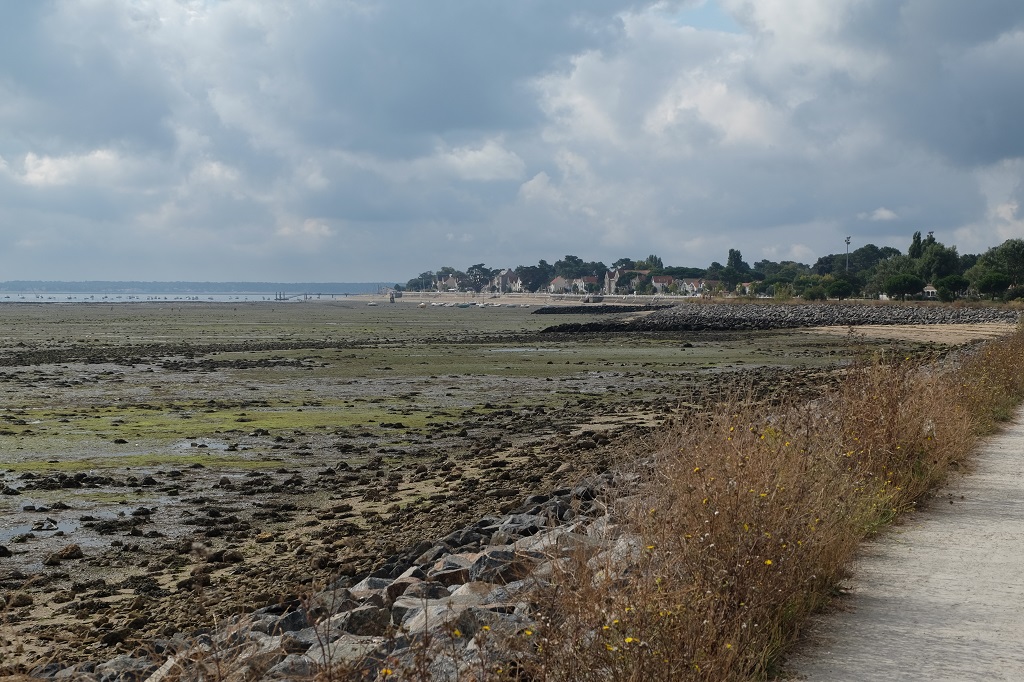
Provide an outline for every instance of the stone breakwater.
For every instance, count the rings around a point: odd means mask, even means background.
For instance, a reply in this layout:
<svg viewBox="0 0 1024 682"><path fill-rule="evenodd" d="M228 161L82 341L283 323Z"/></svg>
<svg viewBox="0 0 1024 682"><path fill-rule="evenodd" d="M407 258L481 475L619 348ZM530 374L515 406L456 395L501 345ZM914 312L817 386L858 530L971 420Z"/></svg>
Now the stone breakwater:
<svg viewBox="0 0 1024 682"><path fill-rule="evenodd" d="M157 657L122 655L104 662L78 664L67 668L52 664L31 672L37 678L88 680L96 682L160 681L202 669L219 670L230 680L312 679L325 670L343 671L347 679L376 679L384 669L421 679L423 670L432 680L455 680L514 661L518 651L510 642L523 640L535 628L541 592L571 559L586 556L592 569L622 567L639 554L640 540L616 526L606 504L612 490L632 482L632 475L605 473L577 486L527 497L519 508L502 516L488 516L432 541L425 541L390 558L382 567L368 575L341 579L306 600L294 599L258 610L196 640L181 634L150 644Z"/></svg>
<svg viewBox="0 0 1024 682"><path fill-rule="evenodd" d="M545 328L541 333L701 331L737 331L835 326L969 324L1003 322L1017 322L1018 311L998 308L986 308L890 304L876 305L850 304L714 304L694 303L674 306L639 318L583 323L568 323Z"/></svg>

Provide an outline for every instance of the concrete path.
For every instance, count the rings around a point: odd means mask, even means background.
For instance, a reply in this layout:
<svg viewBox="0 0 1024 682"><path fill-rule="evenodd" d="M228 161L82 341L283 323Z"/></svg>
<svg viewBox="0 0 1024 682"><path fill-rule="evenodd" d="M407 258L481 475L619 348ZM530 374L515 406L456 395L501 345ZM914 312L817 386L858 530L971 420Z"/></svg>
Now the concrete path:
<svg viewBox="0 0 1024 682"><path fill-rule="evenodd" d="M972 462L973 473L954 482L923 510L879 540L868 544L855 569L851 595L841 601L843 610L821 618L810 630L810 643L795 654L787 668L794 678L816 682L1024 680L1024 410L1005 432L982 443Z"/></svg>

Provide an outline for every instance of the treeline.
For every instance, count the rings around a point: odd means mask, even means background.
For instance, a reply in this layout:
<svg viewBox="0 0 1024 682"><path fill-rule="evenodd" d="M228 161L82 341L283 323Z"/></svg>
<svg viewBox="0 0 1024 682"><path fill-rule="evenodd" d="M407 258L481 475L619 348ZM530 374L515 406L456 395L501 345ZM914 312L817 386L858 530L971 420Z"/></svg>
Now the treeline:
<svg viewBox="0 0 1024 682"><path fill-rule="evenodd" d="M726 263L713 262L705 268L666 266L660 257L652 254L643 259L621 258L608 265L600 261L587 261L569 254L551 264L542 259L535 265L523 265L510 269L490 268L479 262L463 272L448 266L413 277L402 289L421 291L456 288L461 291L492 292L503 290L497 276L515 274L522 292L544 291L557 276L572 281L595 277L602 288L609 270L629 270L637 274L620 280L627 287L618 293L655 294L654 277L670 275L678 284L683 280L699 280L708 285L705 289L727 294L811 299L888 296L901 299L927 296L949 301L967 297L982 297L1008 300L1024 296L1024 239L1011 239L980 254L959 254L956 246L948 246L936 240L932 232L915 232L906 251L868 244L851 251L823 256L812 265L797 262L762 260L748 265L739 249L729 249ZM661 289L673 293L684 291L680 286L670 285ZM600 290L589 283L586 290Z"/></svg>

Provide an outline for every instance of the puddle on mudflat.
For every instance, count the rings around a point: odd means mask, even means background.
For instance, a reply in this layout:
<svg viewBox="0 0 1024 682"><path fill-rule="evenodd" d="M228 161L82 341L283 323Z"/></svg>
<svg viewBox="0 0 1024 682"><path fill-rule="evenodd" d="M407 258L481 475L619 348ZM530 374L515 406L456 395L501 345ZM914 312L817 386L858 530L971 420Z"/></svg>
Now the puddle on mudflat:
<svg viewBox="0 0 1024 682"><path fill-rule="evenodd" d="M43 513L38 521L42 522L42 527L36 522L21 524L11 527L0 527L0 544L7 544L15 537L31 533L37 537L53 537L55 533L62 532L66 535L77 530L80 525L77 520L65 519L54 519L52 515L46 516L47 513ZM49 523L52 519L53 523Z"/></svg>
<svg viewBox="0 0 1024 682"><path fill-rule="evenodd" d="M217 451L227 451L232 445L222 440L207 438L200 438L198 439L189 439L176 442L171 445L172 449L178 451L201 450L205 449Z"/></svg>

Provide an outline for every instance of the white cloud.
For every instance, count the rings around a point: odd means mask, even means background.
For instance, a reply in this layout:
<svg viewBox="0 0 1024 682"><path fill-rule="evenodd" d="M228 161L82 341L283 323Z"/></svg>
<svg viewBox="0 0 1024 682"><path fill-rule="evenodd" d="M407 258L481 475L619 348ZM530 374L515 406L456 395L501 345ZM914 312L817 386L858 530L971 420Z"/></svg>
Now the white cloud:
<svg viewBox="0 0 1024 682"><path fill-rule="evenodd" d="M525 164L517 154L504 148L498 140L488 140L481 147L459 147L439 153L439 160L441 165L450 169L459 178L476 181L515 180L521 178L525 169Z"/></svg>
<svg viewBox="0 0 1024 682"><path fill-rule="evenodd" d="M280 225L276 233L283 237L294 237L316 239L322 239L334 236L335 232L324 220L313 218L307 218L301 221L287 221Z"/></svg>
<svg viewBox="0 0 1024 682"><path fill-rule="evenodd" d="M75 184L99 184L117 180L125 165L124 160L114 151L107 149L98 149L83 155L71 155L58 157L40 156L32 152L26 153L23 163L24 169L19 179L26 184L39 187Z"/></svg>
<svg viewBox="0 0 1024 682"><path fill-rule="evenodd" d="M875 222L880 222L897 220L900 217L893 211L884 207L879 207L873 211L864 213L859 213L857 217L862 220L867 220Z"/></svg>
<svg viewBox="0 0 1024 682"><path fill-rule="evenodd" d="M954 236L962 252L979 251L1023 232L1024 110L1024 5L1007 1L980 5L949 0L754 0L467 3L460 0L322 3L107 0L94 3L0 3L0 234L14 244L11 224L39 235L31 259L15 249L0 258L11 278L54 278L70 264L57 246L76 244L76 257L115 234L121 254L90 253L87 259L112 277L128 262L158 279L209 278L210 259L178 257L189 249L223 255L218 272L226 279L263 279L270 270L287 278L382 277L483 260L534 262L584 250L593 261L660 253L668 263L699 266L726 259L727 249L808 261L842 250L843 237L903 247L913 229Z"/></svg>

